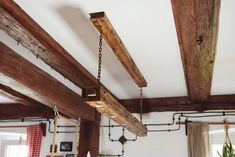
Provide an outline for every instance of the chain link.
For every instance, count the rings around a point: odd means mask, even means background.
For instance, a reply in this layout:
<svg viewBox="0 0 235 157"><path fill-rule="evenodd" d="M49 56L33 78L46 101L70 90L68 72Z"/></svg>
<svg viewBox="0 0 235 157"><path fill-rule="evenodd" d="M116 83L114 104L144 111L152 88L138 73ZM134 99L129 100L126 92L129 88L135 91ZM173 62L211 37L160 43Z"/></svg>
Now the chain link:
<svg viewBox="0 0 235 157"><path fill-rule="evenodd" d="M101 68L102 62L102 55L103 47L102 49L103 43L103 33L102 29L100 29L99 44L99 52L98 59L99 57L98 66L98 77L97 75L98 84L100 84L101 74L101 72L102 68L101 70L102 66Z"/></svg>
<svg viewBox="0 0 235 157"><path fill-rule="evenodd" d="M143 106L143 90L141 86L140 91L140 121L142 122Z"/></svg>

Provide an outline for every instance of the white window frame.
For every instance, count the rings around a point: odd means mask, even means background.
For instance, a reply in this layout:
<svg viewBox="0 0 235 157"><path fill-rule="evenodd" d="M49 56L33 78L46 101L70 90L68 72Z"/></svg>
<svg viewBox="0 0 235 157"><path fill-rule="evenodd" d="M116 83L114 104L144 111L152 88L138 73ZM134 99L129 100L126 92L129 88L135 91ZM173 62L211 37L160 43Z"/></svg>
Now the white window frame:
<svg viewBox="0 0 235 157"><path fill-rule="evenodd" d="M210 157L213 157L213 153L212 146L215 145L223 145L224 143L225 137L224 126L216 126L218 127L213 127L215 128L211 129L209 135L210 133L209 139L210 137ZM233 125L231 125L230 127L229 136L230 134L230 139L233 145L235 145L235 139L234 141L235 135L235 129Z"/></svg>
<svg viewBox="0 0 235 157"><path fill-rule="evenodd" d="M20 144L20 140L3 140L1 144L1 152L0 152L2 156L3 157L7 156L6 155L6 150L7 146L14 145L26 145L27 141L26 143L26 140L22 140Z"/></svg>

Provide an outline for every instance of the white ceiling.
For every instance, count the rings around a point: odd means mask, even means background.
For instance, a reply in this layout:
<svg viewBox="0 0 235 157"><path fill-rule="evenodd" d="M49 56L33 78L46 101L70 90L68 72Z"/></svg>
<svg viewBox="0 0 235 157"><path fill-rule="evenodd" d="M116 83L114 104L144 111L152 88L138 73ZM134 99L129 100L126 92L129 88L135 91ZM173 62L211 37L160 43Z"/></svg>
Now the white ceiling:
<svg viewBox="0 0 235 157"><path fill-rule="evenodd" d="M170 0L148 0L144 1L128 0L111 0L113 1L101 0L97 1L91 0L42 0L38 1L26 0L14 0L36 21L86 68L95 76L97 75L98 34L96 30L89 21L89 13L101 11L105 11L112 24L123 41L140 70L143 74L148 82L148 86L144 91L144 97L159 97L186 96L187 92L178 44ZM233 9L235 5L235 0L224 0L222 2L218 51L216 58L212 89L212 94L235 94L235 44L233 44L233 37L235 34L235 9ZM109 48L104 47L104 56L102 76L102 83L115 94L118 98L137 98L139 94L139 90L131 78L118 61ZM41 61L37 61L33 55L24 48L20 46L16 46L16 42L11 39L0 30L0 40L43 69L60 80L78 93L81 91L68 81L64 81L63 77L53 71Z"/></svg>
<svg viewBox="0 0 235 157"><path fill-rule="evenodd" d="M8 99L10 98L8 98L4 96L0 95L0 103L13 103L15 101Z"/></svg>

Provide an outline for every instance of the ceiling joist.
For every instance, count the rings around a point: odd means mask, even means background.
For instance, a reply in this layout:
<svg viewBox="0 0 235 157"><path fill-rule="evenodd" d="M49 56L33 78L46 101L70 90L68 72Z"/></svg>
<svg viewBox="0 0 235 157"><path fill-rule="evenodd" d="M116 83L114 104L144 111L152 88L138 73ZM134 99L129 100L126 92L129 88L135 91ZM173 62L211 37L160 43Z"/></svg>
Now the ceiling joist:
<svg viewBox="0 0 235 157"><path fill-rule="evenodd" d="M218 33L219 17L220 10L221 0L171 0L174 16L178 38L181 54L185 74L186 82L187 86L189 95L192 101L199 102L206 100L210 95L212 78L213 68L214 63L215 59L217 40Z"/></svg>
<svg viewBox="0 0 235 157"><path fill-rule="evenodd" d="M60 112L69 117L73 118L77 118L79 117L87 120L94 121L95 117L95 110L85 103L85 99L77 94L45 72L40 69L19 55L4 44L0 42L0 51L1 55L0 66L0 84L1 84L22 94L51 108L54 108L55 104L59 108Z"/></svg>
<svg viewBox="0 0 235 157"><path fill-rule="evenodd" d="M35 117L50 118L54 118L54 113L53 109L52 109L48 107L43 105L35 106L27 106L20 104L14 103L11 103L7 104L0 104L0 118L3 119L18 119L28 117Z"/></svg>
<svg viewBox="0 0 235 157"><path fill-rule="evenodd" d="M91 21L98 30L100 33L102 30L103 36L106 42L113 51L123 66L127 71L139 87L146 87L147 85L147 83L144 77L136 65L122 41L113 27L107 16L106 16L104 12L99 12L95 13L91 13L90 16L91 16L90 19Z"/></svg>
<svg viewBox="0 0 235 157"><path fill-rule="evenodd" d="M231 110L235 109L235 95L217 95L215 96L211 96L206 100L199 102L197 102L191 101L190 97L179 97L159 98L149 98L143 99L143 113L155 112L159 112L180 111L195 111L202 112L208 110ZM122 104L123 104L126 109L132 113L140 113L140 109L139 104L140 100L138 99L124 99L118 101Z"/></svg>

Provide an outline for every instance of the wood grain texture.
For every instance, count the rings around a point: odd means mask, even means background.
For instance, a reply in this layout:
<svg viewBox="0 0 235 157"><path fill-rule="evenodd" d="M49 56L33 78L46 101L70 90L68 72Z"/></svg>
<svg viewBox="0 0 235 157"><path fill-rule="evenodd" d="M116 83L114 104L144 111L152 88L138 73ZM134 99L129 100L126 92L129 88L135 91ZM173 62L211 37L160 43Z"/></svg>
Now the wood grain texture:
<svg viewBox="0 0 235 157"><path fill-rule="evenodd" d="M89 122L85 120L81 120L80 126L79 141L78 152L79 152L78 156L81 157L87 157L88 150L90 152L90 156L93 157L98 157L99 155L99 148L100 140L99 142L100 134L100 125L101 117L100 113L96 112L96 120L93 122Z"/></svg>
<svg viewBox="0 0 235 157"><path fill-rule="evenodd" d="M123 106L123 105L119 103L117 99L116 99L106 90L102 87L101 87L99 91L99 97L97 100L91 99L93 100L89 100L89 97L87 97L88 99L87 103L91 105L93 107L97 109L102 115L110 118L120 125L123 125L123 127L139 136L146 136L147 134L147 128L124 107Z"/></svg>
<svg viewBox="0 0 235 157"><path fill-rule="evenodd" d="M81 88L96 87L97 82L95 77L94 77L79 63L75 59L57 42L42 28L28 15L12 0L0 0L0 28L17 41L21 44L28 49L47 64L57 71L66 78Z"/></svg>
<svg viewBox="0 0 235 157"><path fill-rule="evenodd" d="M51 108L54 108L55 104L58 107L60 112L67 116L72 118L76 118L80 117L92 121L96 118L94 116L95 110L85 103L86 100L52 77L48 74L37 67L19 55L2 43L0 41L0 51L1 55L0 66L0 84L1 84L20 93L29 97L34 100Z"/></svg>
<svg viewBox="0 0 235 157"><path fill-rule="evenodd" d="M174 16L178 38L181 54L185 74L186 82L187 86L189 95L192 101L199 102L205 100L210 96L212 76L213 72L213 67L215 59L217 41L220 9L221 1L219 0L171 0Z"/></svg>
<svg viewBox="0 0 235 157"><path fill-rule="evenodd" d="M210 110L234 110L235 108L235 95L220 95L216 96L211 96L206 100L199 102L195 102L191 101L190 97L179 97L159 98L151 98L143 99L143 113L156 112L180 111L196 111L200 112ZM138 99L124 99L118 101L122 104L123 104L126 109L132 113L140 113L140 106L139 104L140 100Z"/></svg>
<svg viewBox="0 0 235 157"><path fill-rule="evenodd" d="M127 71L139 87L146 87L147 85L147 83L144 77L136 65L122 41L113 27L107 16L106 16L104 12L99 12L95 13L91 13L90 16L91 16L90 19L91 21L98 30L100 33L100 31L102 28L103 36L106 42L113 51L123 66Z"/></svg>
<svg viewBox="0 0 235 157"><path fill-rule="evenodd" d="M36 107L34 106L27 106L20 104L14 103L11 103L7 104L0 104L0 118L3 119L17 119L29 117L37 117L48 118L52 118L54 117L54 113L53 109L50 108L46 106L42 105Z"/></svg>

